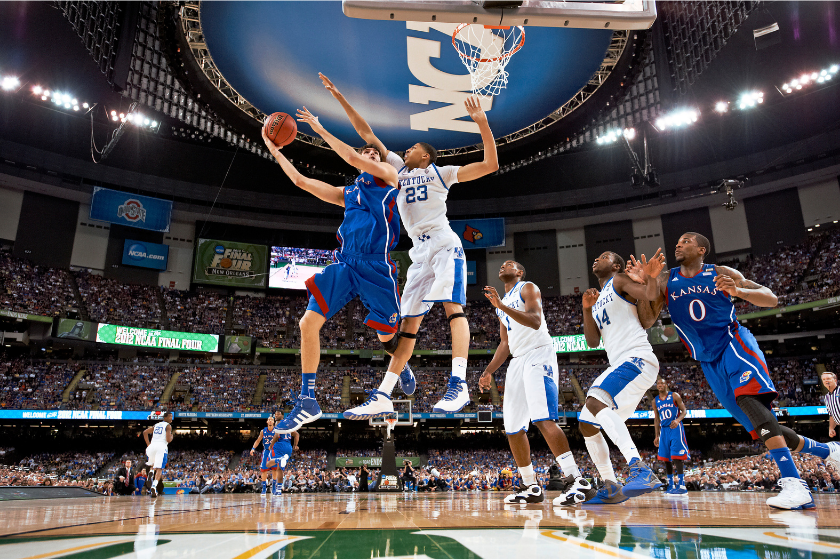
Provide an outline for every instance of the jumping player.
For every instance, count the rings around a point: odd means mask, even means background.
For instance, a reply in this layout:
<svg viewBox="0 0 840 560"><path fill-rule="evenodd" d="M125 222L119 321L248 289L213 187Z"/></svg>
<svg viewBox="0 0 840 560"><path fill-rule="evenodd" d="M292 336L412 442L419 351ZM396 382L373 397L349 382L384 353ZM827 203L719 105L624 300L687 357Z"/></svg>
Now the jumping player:
<svg viewBox="0 0 840 560"><path fill-rule="evenodd" d="M273 481L271 491L272 496L277 492L277 471L276 466L267 464L272 457L273 445L275 435L280 435L275 433L275 420L274 416L270 416L267 420L267 426L261 430L250 452L250 456L254 456L261 442L263 446L262 458L260 468L260 473L262 481L261 488L261 495L264 497L267 491L267 480L273 472Z"/></svg>
<svg viewBox="0 0 840 560"><path fill-rule="evenodd" d="M166 412L163 416L163 421L157 423L143 431L143 436L147 446L146 453L149 459L146 465L150 466L150 470L146 485L149 489L149 493L151 497L156 497L163 491L160 487L163 470L167 464L168 456L168 445L173 439L171 424L173 417L172 412Z"/></svg>
<svg viewBox="0 0 840 560"><path fill-rule="evenodd" d="M563 431L557 426L558 414L558 372L557 359L543 313L539 288L531 282L524 281L526 271L520 263L509 259L500 267L499 278L504 284L505 294L502 299L495 288L488 286L484 289L486 297L495 308L500 322L500 343L492 359L479 380L479 389L490 390L491 376L512 353L513 357L507 369L504 400L504 422L509 444L523 482L518 491L504 498L504 503L537 503L544 501L544 493L536 478L531 460L530 447L527 434L529 424L533 423L542 433L563 473L563 494L554 500L554 505L574 505L594 496L596 492L588 481L582 477Z"/></svg>
<svg viewBox="0 0 840 560"><path fill-rule="evenodd" d="M408 339L401 343L388 372L378 390L373 392L367 402L345 413L345 418L362 419L394 411L390 396L397 379L401 360L410 358L423 317L436 302L442 302L452 332L452 372L445 396L433 406L433 412L459 412L470 402L466 376L467 360L470 338L469 325L463 310L466 300L466 263L460 238L452 230L446 215L446 201L449 190L454 184L475 180L498 170L496 145L485 114L476 98L467 98L465 102L467 113L478 126L484 147L484 160L463 166L436 166L437 151L427 143L418 143L406 150L404 160L386 148L363 118L349 103L326 76L318 74L327 90L340 102L356 131L369 144L377 147L388 163L398 170L400 186L398 204L403 223L413 242L410 254L412 264L409 268L401 306L402 320L398 336Z"/></svg>
<svg viewBox="0 0 840 560"><path fill-rule="evenodd" d="M658 394L654 400L653 407L655 430L654 446L658 446L658 460L664 462L668 481L667 494L687 494L685 483L683 462L690 459L690 455L682 421L687 413L686 407L679 394L675 392L669 392L667 383L661 376L656 383ZM676 482L674 477L676 472Z"/></svg>
<svg viewBox="0 0 840 560"><path fill-rule="evenodd" d="M625 261L614 252L605 252L594 261L592 268L602 290L588 289L582 296L584 331L587 344L593 348L598 346L602 337L611 367L597 377L588 391L585 406L580 415L579 426L587 448L604 483L596 495L586 503L618 503L661 487L662 483L642 460L625 424L647 391L655 382L659 368L658 361L648 340L644 327L651 326L655 318L648 301L644 299L647 290L633 281L623 272ZM599 428L601 428L619 449L630 467L630 475L623 487L618 483L609 455L609 448ZM657 254L652 263L664 264Z"/></svg>
<svg viewBox="0 0 840 560"><path fill-rule="evenodd" d="M397 203L398 183L396 170L390 165L380 161L380 152L375 146L367 146L359 153L330 134L305 107L297 112L298 120L308 124L347 162L361 171L352 187L336 187L302 176L263 132L264 142L283 170L296 186L329 203L344 207L344 219L337 234L342 247L335 254L336 261L305 282L310 297L308 307L300 321L302 377L301 392L292 411L275 427L281 434L297 431L302 425L317 420L323 414L315 398L315 379L320 357L319 333L324 323L357 295L369 312L364 323L376 330L380 340L391 353L396 349L400 304L395 265L389 258L389 252L397 243L400 231Z"/></svg>
<svg viewBox="0 0 840 560"><path fill-rule="evenodd" d="M780 425L769 407L777 395L763 354L750 331L738 323L731 297L738 297L760 307L776 307L778 300L771 290L745 278L740 272L728 267L703 263L711 250L710 242L704 235L689 231L680 237L675 250L676 267L665 271L642 258L638 263L634 257L627 273L659 297L656 306L660 308L667 301L669 312L680 337L693 358L700 361L706 379L721 403L755 439L762 438L780 471L781 493L766 500L769 506L781 509L805 509L814 507L814 502L806 483L801 479L790 452L799 451L817 456L836 468L840 466L840 443L823 444L798 435L788 427Z"/></svg>

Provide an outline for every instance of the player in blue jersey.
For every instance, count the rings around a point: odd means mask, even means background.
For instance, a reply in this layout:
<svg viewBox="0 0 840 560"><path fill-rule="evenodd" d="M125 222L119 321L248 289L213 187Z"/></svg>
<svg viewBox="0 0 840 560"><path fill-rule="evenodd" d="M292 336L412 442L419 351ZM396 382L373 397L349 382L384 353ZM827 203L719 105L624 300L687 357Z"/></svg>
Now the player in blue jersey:
<svg viewBox="0 0 840 560"><path fill-rule="evenodd" d="M646 295L659 294L655 306L659 309L666 301L674 325L691 356L700 362L709 385L721 403L750 433L754 439L761 438L780 470L781 493L766 500L769 506L782 509L806 509L815 506L808 486L800 477L789 450L799 451L820 457L836 468L840 466L840 444L833 442L826 445L798 435L788 427L780 425L770 406L777 395L763 354L750 331L738 323L731 297L737 297L760 307L776 307L778 300L771 290L745 278L740 272L728 267L703 263L712 249L709 240L699 233L687 232L680 237L675 250L675 256L678 267L658 273L658 268L645 260L644 254L639 262L631 257L632 263L627 272L635 281L646 284Z"/></svg>
<svg viewBox="0 0 840 560"><path fill-rule="evenodd" d="M249 455L254 456L261 442L263 447L260 471L262 481L261 490L261 494L265 497L267 489L267 480L272 471L276 470L276 466L267 464L271 458L272 444L275 434L275 419L271 415L267 420L267 427L263 428L253 445ZM276 489L276 480L275 480L272 494Z"/></svg>
<svg viewBox="0 0 840 560"><path fill-rule="evenodd" d="M281 153L279 148L263 133L264 142L283 170L296 186L329 203L344 207L344 219L337 234L341 247L335 254L336 261L305 282L310 297L308 307L300 321L302 378L301 391L293 410L275 427L281 434L297 431L302 425L320 419L321 410L315 398L315 380L320 358L320 330L326 321L358 295L369 312L364 323L377 331L380 340L391 354L396 350L398 339L396 335L400 317L400 299L397 281L396 266L390 258L390 252L397 243L400 232L400 219L397 207L398 181L396 169L381 161L379 149L373 146L365 146L360 153L331 135L305 107L297 112L298 120L309 124L345 161L359 170L360 174L353 185L346 187L335 187L323 182L303 176Z"/></svg>
<svg viewBox="0 0 840 560"><path fill-rule="evenodd" d="M658 447L658 459L665 463L668 485L667 494L687 494L685 483L683 462L690 459L690 455L682 421L687 413L686 407L679 394L675 392L669 392L667 383L663 378L659 378L656 385L658 393L654 400L653 408L655 429L654 445ZM674 478L676 473L676 482Z"/></svg>
<svg viewBox="0 0 840 560"><path fill-rule="evenodd" d="M275 496L280 494L282 490L282 478L294 451L298 450L299 432L285 433L281 433L276 430L270 444L270 451L266 466L274 472L274 480L271 494ZM274 416L275 424L279 424L283 418L283 413L277 409Z"/></svg>

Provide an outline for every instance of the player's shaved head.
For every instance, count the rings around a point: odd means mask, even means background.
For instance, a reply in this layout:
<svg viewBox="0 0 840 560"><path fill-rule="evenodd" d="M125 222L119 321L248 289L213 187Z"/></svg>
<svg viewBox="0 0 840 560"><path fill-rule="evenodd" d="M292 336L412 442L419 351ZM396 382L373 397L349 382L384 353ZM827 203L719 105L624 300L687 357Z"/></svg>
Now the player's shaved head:
<svg viewBox="0 0 840 560"><path fill-rule="evenodd" d="M610 251L609 254L611 255L613 263L619 265L619 272L623 271L625 268L625 261L621 256L614 252Z"/></svg>
<svg viewBox="0 0 840 560"><path fill-rule="evenodd" d="M709 239L701 234L694 232L688 232L683 235L685 236L689 236L695 239L698 246L705 249L704 257L707 257L711 252L711 245Z"/></svg>

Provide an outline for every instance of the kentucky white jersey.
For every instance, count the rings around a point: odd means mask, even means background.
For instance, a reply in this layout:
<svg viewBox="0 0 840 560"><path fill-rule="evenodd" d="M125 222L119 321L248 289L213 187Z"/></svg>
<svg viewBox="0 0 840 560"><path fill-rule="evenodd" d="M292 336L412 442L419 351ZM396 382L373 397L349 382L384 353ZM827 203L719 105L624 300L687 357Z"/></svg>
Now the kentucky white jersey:
<svg viewBox="0 0 840 560"><path fill-rule="evenodd" d="M447 166L439 167L431 163L425 168L407 169L402 158L390 151L385 160L397 169L400 188L397 201L400 216L404 226L416 245L422 234L437 229L450 230L449 222L446 216L446 201L450 187L458 182L457 176L460 166Z"/></svg>
<svg viewBox="0 0 840 560"><path fill-rule="evenodd" d="M169 446L166 438L166 434L168 423L164 421L162 421L155 424L152 436L150 445Z"/></svg>
<svg viewBox="0 0 840 560"><path fill-rule="evenodd" d="M632 357L649 357L654 355L646 333L639 320L636 305L631 303L622 297L613 287L613 279L610 279L604 286L600 293L598 300L592 308L592 314L601 333L610 365L617 365Z"/></svg>
<svg viewBox="0 0 840 560"><path fill-rule="evenodd" d="M540 313L540 327L535 329L523 325L512 319L505 313L496 308L496 313L507 331L508 343L511 354L515 357L521 356L537 348L552 345L551 337L548 331L544 315L541 308ZM520 311L525 311L524 300L521 296L521 291L529 282L520 281L502 298L502 302L508 307Z"/></svg>

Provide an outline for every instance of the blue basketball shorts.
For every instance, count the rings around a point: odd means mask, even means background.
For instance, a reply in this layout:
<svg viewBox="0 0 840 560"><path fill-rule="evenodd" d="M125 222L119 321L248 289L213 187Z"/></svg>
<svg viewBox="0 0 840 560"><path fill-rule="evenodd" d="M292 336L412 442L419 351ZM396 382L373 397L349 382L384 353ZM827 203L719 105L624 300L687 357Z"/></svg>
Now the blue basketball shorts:
<svg viewBox="0 0 840 560"><path fill-rule="evenodd" d="M740 327L732 332L732 338L723 353L714 361L700 363L710 387L726 410L756 439L759 439L752 423L736 402L736 398L743 395L762 396L769 409L777 394L764 357L752 333L744 327Z"/></svg>
<svg viewBox="0 0 840 560"><path fill-rule="evenodd" d="M283 442L275 445L272 449L269 458L277 461L273 468L278 468L282 470L288 465L288 461L291 457L293 452L291 444L287 442ZM281 462L281 458L285 456L286 457L286 461Z"/></svg>
<svg viewBox="0 0 840 560"><path fill-rule="evenodd" d="M336 252L336 263L329 265L321 272L313 276L305 282L310 298L307 310L312 310L329 319L357 295L369 312L363 322L381 334L392 334L397 332L400 316L400 299L398 287L396 265L389 258L386 262L381 255L366 255L342 253Z"/></svg>
<svg viewBox="0 0 840 560"><path fill-rule="evenodd" d="M661 461L686 460L690 459L690 455L685 435L683 424L680 422L677 428L672 428L669 426L661 426L658 453L658 459Z"/></svg>
<svg viewBox="0 0 840 560"><path fill-rule="evenodd" d="M277 468L277 466L269 467L267 466L267 462L273 458L271 450L264 450L262 454L262 458L260 468L261 471L268 471L273 470Z"/></svg>

